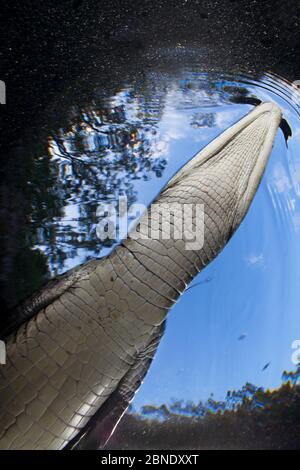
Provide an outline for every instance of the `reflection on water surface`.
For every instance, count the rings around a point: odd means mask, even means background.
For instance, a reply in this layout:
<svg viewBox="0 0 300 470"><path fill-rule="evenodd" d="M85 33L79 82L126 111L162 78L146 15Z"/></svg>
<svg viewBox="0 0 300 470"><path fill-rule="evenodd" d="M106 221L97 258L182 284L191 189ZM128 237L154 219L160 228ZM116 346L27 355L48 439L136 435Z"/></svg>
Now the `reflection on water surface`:
<svg viewBox="0 0 300 470"><path fill-rule="evenodd" d="M39 288L47 278L63 272L91 258L107 255L118 241L102 242L97 238L97 208L101 201L117 202L119 195L127 195L128 203L139 202L149 205L176 171L197 152L261 101L276 101L283 110L284 122L278 135L265 176L245 221L221 255L198 276L170 313L166 332L152 367L134 401L128 420L135 420L138 412L157 421L129 421L131 431L135 427L151 440L154 422L168 421L179 430L187 416L192 420L184 424L194 429L195 419L206 415L223 413L224 409L234 410L243 403L245 414L252 407L265 408L271 398L266 390L279 388L283 380L296 386L298 381L291 343L300 338L299 306L300 302L300 145L299 104L297 94L289 84L270 74L250 77L216 73L205 73L194 66L170 73L149 70L140 78L127 79L95 89L86 102L70 95L62 111L59 125L44 126L40 136L20 144L14 151L17 159L22 155L23 167L12 168L11 181L14 191L5 203L3 214L7 235L3 238L4 265L1 296L7 307ZM126 421L114 438L118 446L125 445L128 432ZM285 394L272 398L276 406L296 394L287 389ZM215 424L209 423L212 437ZM213 446L218 447L217 433Z"/></svg>

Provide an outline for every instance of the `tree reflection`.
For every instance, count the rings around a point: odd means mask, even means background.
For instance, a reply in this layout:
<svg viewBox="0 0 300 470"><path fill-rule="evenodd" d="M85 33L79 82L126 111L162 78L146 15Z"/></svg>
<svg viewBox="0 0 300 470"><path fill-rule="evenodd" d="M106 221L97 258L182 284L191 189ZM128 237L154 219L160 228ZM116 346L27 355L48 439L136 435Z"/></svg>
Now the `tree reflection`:
<svg viewBox="0 0 300 470"><path fill-rule="evenodd" d="M47 194L51 195L53 204L51 215L42 219L42 223L34 229L34 242L46 255L52 273L63 271L67 260L78 258L77 264L100 255L103 247L112 247L117 240L100 241L96 235L97 219L96 215L97 207L100 203L110 202L117 203L119 197L125 195L129 206L139 198L136 183L139 179L146 182L154 178L160 178L167 164L166 151L160 143L161 136L159 126L168 94L168 83L155 83L152 79L146 80L142 83L135 83L99 100L95 100L84 106L72 106L67 122L64 126L50 132L48 139L48 152L50 163L47 157L48 177L53 179ZM181 82L178 91L183 106L194 108L196 97L198 105L207 106L210 102L218 103L222 101L223 90L217 90L216 81L207 78L199 83L195 80L186 80ZM190 125L195 128L211 127L215 126L215 113L211 112L194 113L192 110ZM229 101L235 93L242 93L234 87L231 95L225 99ZM51 209L51 204L47 204L47 210ZM248 91L242 91L243 97Z"/></svg>
<svg viewBox="0 0 300 470"><path fill-rule="evenodd" d="M137 192L135 188L135 180L147 181L154 177L161 177L167 162L165 156L158 152L155 144L157 139L157 123L159 119L163 102L158 99L155 119L153 115L153 95L150 113L145 102L131 90L125 89L115 95L101 107L95 104L79 109L73 108L71 118L67 126L58 130L49 137L50 171L56 175L56 193L61 201L64 201L65 214L70 213L70 223L65 224L63 220L55 224L56 249L45 250L53 266L56 262L55 256L60 249L66 256L74 257L82 247L87 250L86 258L99 255L103 245L110 246L116 241L101 242L96 236L96 211L99 203L112 202L116 204L120 196L126 195L129 205L137 200ZM42 244L46 234L40 232L39 243Z"/></svg>
<svg viewBox="0 0 300 470"><path fill-rule="evenodd" d="M96 90L83 99L73 96L71 91L61 110L58 101L48 115L45 111L45 122L40 129L40 134L24 137L10 156L5 180L1 188L2 194L10 194L10 199L5 199L1 215L3 234L1 241L2 259L0 294L1 304L11 306L41 287L47 278L67 270L94 257L102 256L103 248L112 248L116 240L99 241L96 234L98 219L96 215L98 204L108 202L117 203L119 196L126 196L129 205L139 199L139 191L152 181L161 178L167 165L167 150L164 144L160 125L168 100L188 114L191 128L198 129L215 126L215 113L211 111L206 112L204 108L230 102L234 94L242 92L234 88L224 94L221 77L202 74L200 80L192 74L183 79L169 76L157 78L148 73L139 81L130 78L127 86L124 80L117 85L103 82L103 89ZM164 181L156 187L163 187Z"/></svg>
<svg viewBox="0 0 300 470"><path fill-rule="evenodd" d="M216 401L210 398L205 402L201 401L197 404L189 401L177 400L168 405L164 404L159 406L149 405L143 407L140 413L134 412L133 407L126 415L109 442L107 448L130 449L231 449L299 449L300 439L298 430L299 426L300 400L300 366L294 371L284 372L282 376L283 382L280 388L275 390L266 390L248 383L240 390L228 392L227 396L225 401Z"/></svg>

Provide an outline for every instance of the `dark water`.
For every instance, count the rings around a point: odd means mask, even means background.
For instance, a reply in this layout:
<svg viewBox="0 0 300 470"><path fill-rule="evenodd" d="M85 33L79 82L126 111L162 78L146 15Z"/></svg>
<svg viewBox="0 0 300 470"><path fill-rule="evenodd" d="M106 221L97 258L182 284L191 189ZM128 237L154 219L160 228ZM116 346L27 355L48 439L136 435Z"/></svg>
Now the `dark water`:
<svg viewBox="0 0 300 470"><path fill-rule="evenodd" d="M176 171L196 153L225 129L236 122L261 101L274 101L282 108L284 120L276 140L270 161L261 185L245 221L221 255L198 276L170 313L166 332L152 367L133 403L133 410L159 422L172 418L174 423L180 414L197 420L209 410L213 414L226 408L232 410L247 397L258 407L264 407L270 397L266 391L279 389L283 382L298 383L298 375L283 375L284 371L296 372L298 359L296 352L300 338L299 306L300 302L300 106L298 90L286 81L269 73L242 75L205 71L195 64L188 67L160 70L148 68L141 73L115 76L109 81L90 83L84 98L71 90L49 105L37 133L25 135L13 150L10 174L1 188L5 198L2 213L4 266L1 281L2 316L5 322L5 310L40 287L48 279L92 258L107 255L118 241L101 242L97 236L97 208L101 202L117 202L119 195L127 195L128 203L139 202L149 205ZM153 447L153 422L148 429L143 420L129 425L143 431L145 438L138 446ZM117 446L124 446L129 438L126 423L114 437ZM216 436L208 446L221 447ZM195 424L188 420L184 425L191 429ZM266 393L260 403L256 393Z"/></svg>

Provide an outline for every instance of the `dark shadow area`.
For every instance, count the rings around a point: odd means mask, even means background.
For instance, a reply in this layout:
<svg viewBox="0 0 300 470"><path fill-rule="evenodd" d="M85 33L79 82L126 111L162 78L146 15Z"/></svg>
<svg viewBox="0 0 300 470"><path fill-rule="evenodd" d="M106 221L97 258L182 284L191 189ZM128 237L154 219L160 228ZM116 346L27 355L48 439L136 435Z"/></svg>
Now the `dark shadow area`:
<svg viewBox="0 0 300 470"><path fill-rule="evenodd" d="M39 116L45 106L52 101L58 92L73 85L75 80L86 79L93 70L101 71L121 61L133 62L140 56L150 63L164 61L163 49L174 46L189 44L201 50L204 69L220 67L227 72L231 69L248 71L259 70L271 70L295 81L300 76L299 55L299 38L300 4L296 0L280 1L216 0L195 0L144 1L116 0L108 1L96 0L68 0L60 1L46 0L39 2L32 0L17 0L10 2L1 0L2 25L1 56L1 70L0 77L7 84L7 105L0 108L0 114L2 156L5 160L7 148L13 145L27 126L39 125ZM180 54L174 61L182 60Z"/></svg>
<svg viewBox="0 0 300 470"><path fill-rule="evenodd" d="M300 367L296 372L283 372L283 384L279 389L272 391L258 388L248 382L240 391L229 391L225 401L216 401L212 398L196 404L192 402L174 401L170 404L164 404L160 406L144 406L139 414L132 410L127 413L109 442L106 449L192 449L196 450L207 449L299 449L300 445L299 425L300 417Z"/></svg>

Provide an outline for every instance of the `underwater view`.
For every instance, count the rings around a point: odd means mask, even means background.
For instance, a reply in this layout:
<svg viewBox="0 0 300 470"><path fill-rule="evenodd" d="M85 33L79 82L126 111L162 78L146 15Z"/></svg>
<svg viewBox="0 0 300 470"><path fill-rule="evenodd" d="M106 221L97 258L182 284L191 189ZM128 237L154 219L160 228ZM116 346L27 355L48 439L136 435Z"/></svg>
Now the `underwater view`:
<svg viewBox="0 0 300 470"><path fill-rule="evenodd" d="M117 212L119 197L126 196L128 206L137 203L150 206L172 177L204 147L261 103L274 101L282 110L282 119L264 176L249 210L241 225L219 256L194 278L168 315L164 332L150 369L115 432L106 445L110 449L299 448L300 372L300 272L300 93L294 84L270 72L236 74L223 71L205 71L203 64L193 61L192 65L167 68L148 67L140 73L117 74L110 80L92 80L82 95L70 89L44 110L44 119L37 133L25 135L12 150L12 167L1 189L6 198L1 215L4 236L1 242L5 268L1 273L0 295L2 305L1 322L5 333L9 314L18 303L42 288L46 281L95 258L107 257L122 240L101 240L98 235L100 204L113 202Z"/></svg>

